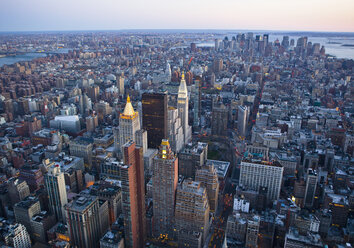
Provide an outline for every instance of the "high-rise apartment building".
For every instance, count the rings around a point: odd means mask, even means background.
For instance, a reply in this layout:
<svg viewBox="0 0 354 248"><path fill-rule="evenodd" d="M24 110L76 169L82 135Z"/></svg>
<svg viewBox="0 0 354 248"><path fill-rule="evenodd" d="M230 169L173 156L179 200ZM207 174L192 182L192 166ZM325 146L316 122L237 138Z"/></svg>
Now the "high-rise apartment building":
<svg viewBox="0 0 354 248"><path fill-rule="evenodd" d="M176 198L175 221L179 246L180 247L184 247L188 245L184 243L186 239L185 235L191 236L190 233L197 232L201 233L203 243L208 233L209 227L209 213L210 209L209 207L207 193L206 189L202 186L201 182L197 182L190 180L186 180L179 185L177 189Z"/></svg>
<svg viewBox="0 0 354 248"><path fill-rule="evenodd" d="M205 187L206 188L209 202L210 210L211 212L215 212L217 210L218 202L219 185L217 172L214 166L212 164L210 165L206 165L196 171L195 181L201 182L204 188Z"/></svg>
<svg viewBox="0 0 354 248"><path fill-rule="evenodd" d="M168 115L167 100L167 93L144 93L142 96L142 110L143 116L142 120L143 124L143 129L147 131L148 139L148 148L158 148L160 144L162 139L166 139L168 136L168 130L167 119Z"/></svg>
<svg viewBox="0 0 354 248"><path fill-rule="evenodd" d="M6 230L6 232L4 232L3 237L2 237L5 241L6 246L17 248L30 248L31 246L31 241L30 236L24 225L20 224L16 224L14 225L10 225L3 227L2 227L4 231Z"/></svg>
<svg viewBox="0 0 354 248"><path fill-rule="evenodd" d="M267 191L267 200L270 201L277 200L279 197L281 186L282 179L283 175L283 168L278 161L272 163L259 160L251 159L246 159L241 162L239 185L247 187L252 190L259 191L261 187L265 187Z"/></svg>
<svg viewBox="0 0 354 248"><path fill-rule="evenodd" d="M55 165L51 167L50 167L47 174L45 176L45 185L48 193L49 199L49 204L52 211L56 217L58 221L61 221L65 222L65 211L64 207L67 202L67 196L65 182L64 174L60 169L59 165Z"/></svg>
<svg viewBox="0 0 354 248"><path fill-rule="evenodd" d="M123 146L124 164L120 165L121 174L122 196L122 210L124 217L125 241L125 246L130 247L138 248L144 246L146 237L145 198L144 170L143 155L142 148L135 147L135 143L131 141Z"/></svg>
<svg viewBox="0 0 354 248"><path fill-rule="evenodd" d="M178 90L177 107L179 115L181 119L182 126L184 135L184 144L188 143L191 139L192 129L191 131L191 126L189 126L188 119L189 101L188 103L188 91L185 79L184 73L182 73L182 75L180 85Z"/></svg>
<svg viewBox="0 0 354 248"><path fill-rule="evenodd" d="M68 228L70 239L71 245L81 248L91 248L98 247L99 242L100 238L109 226L108 215L108 205L106 201L105 202L99 201L96 196L86 195L81 195L66 205L66 220L68 224Z"/></svg>
<svg viewBox="0 0 354 248"><path fill-rule="evenodd" d="M174 154L171 149L170 145L168 141L164 139L161 143L158 153L153 160L153 175L152 180L153 200L154 228L153 232L155 236L159 236L161 234L167 234L171 237L173 233L174 223L175 197L178 181L178 158Z"/></svg>

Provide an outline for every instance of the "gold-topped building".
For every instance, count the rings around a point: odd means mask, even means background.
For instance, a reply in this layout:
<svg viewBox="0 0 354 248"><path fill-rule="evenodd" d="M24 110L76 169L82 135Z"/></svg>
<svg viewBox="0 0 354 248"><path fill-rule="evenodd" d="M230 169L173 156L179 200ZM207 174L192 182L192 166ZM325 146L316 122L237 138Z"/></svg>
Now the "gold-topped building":
<svg viewBox="0 0 354 248"><path fill-rule="evenodd" d="M188 95L188 91L185 79L184 72L182 74L181 81L179 86L178 93L177 104L178 114L181 119L184 137L184 144L187 144L191 139L192 130L191 127L188 122L188 112L189 104Z"/></svg>
<svg viewBox="0 0 354 248"><path fill-rule="evenodd" d="M129 94L126 103L123 113L120 114L119 121L119 125L114 131L115 149L118 157L122 157L122 146L130 141L136 142L137 146L143 147L143 152L145 152L147 148L147 132L141 129L139 117L139 112L135 111L132 105Z"/></svg>
<svg viewBox="0 0 354 248"><path fill-rule="evenodd" d="M174 234L174 220L175 200L176 192L178 181L178 158L174 154L171 149L170 145L167 139L163 139L159 148L158 154L154 157L153 162L153 175L152 179L153 199L153 211L154 217L153 234L157 237L161 235L167 235L171 238Z"/></svg>

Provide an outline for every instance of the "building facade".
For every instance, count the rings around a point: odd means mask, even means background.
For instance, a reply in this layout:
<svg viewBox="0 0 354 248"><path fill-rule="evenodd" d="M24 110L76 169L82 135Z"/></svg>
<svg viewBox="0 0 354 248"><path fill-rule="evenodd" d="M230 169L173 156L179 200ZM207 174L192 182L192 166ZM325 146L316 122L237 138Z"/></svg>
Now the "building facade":
<svg viewBox="0 0 354 248"><path fill-rule="evenodd" d="M153 195L153 200L154 228L153 232L155 236L159 236L161 234L167 234L171 237L173 235L174 223L175 199L178 180L178 159L173 153L169 144L168 140L162 140L158 153L155 157L153 163L153 175L152 179Z"/></svg>

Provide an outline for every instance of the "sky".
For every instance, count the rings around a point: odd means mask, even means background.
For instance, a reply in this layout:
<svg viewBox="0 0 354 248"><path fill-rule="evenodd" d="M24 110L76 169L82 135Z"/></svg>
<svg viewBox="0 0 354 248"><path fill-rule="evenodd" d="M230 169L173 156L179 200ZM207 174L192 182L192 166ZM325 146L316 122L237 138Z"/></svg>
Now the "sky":
<svg viewBox="0 0 354 248"><path fill-rule="evenodd" d="M260 30L309 31L354 32L354 0L59 0L0 0L0 31L46 31L69 30L110 30L133 29L226 29L235 30L239 29Z"/></svg>

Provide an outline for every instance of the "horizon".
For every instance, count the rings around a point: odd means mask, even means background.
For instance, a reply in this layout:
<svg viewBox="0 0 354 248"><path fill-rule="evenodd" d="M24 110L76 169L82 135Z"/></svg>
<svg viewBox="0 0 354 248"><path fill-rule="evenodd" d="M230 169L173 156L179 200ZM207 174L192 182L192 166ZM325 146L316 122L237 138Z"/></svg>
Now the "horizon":
<svg viewBox="0 0 354 248"><path fill-rule="evenodd" d="M218 32L267 32L279 34L283 33L285 34L290 33L299 34L297 33L324 34L345 34L354 35L354 31L335 31L313 30L293 30L259 29L221 29L223 28L218 29L198 28L132 28L128 29L82 29L54 30L27 30L5 31L0 31L0 33L52 33L59 32L57 33L64 32L62 33L69 32L132 32L149 31L154 32L158 31L179 32L177 33L184 32L211 32L209 33Z"/></svg>
<svg viewBox="0 0 354 248"><path fill-rule="evenodd" d="M305 0L292 1L288 0L251 0L246 2L237 0L221 0L217 1L209 0L179 0L176 5L174 1L151 0L147 1L141 0L122 1L110 0L77 0L73 1L67 0L56 1L36 0L12 0L3 2L0 11L0 32L46 31L127 30L150 30L179 29L204 30L279 30L317 32L354 32L354 16L351 12L354 7L354 0L313 0L309 1Z"/></svg>

